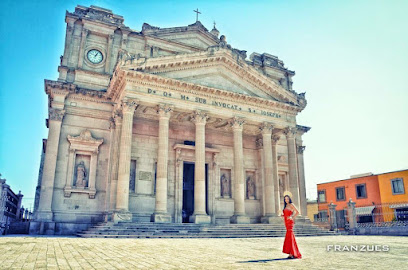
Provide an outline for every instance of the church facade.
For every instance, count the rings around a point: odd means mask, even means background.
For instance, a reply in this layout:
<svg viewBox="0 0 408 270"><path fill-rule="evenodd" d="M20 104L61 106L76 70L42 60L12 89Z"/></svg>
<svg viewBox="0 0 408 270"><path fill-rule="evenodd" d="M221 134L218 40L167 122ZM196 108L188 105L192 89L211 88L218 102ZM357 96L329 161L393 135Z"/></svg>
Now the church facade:
<svg viewBox="0 0 408 270"><path fill-rule="evenodd" d="M248 57L245 51L233 48L215 27L210 32L198 21L186 27L160 28L145 23L140 31L133 30L124 24L124 18L105 8L76 6L75 11L66 13L66 35L64 53L58 68L59 76L57 80L45 80L45 91L49 98L47 126L49 131L42 160L36 196L34 220L30 228L30 233L69 234L99 222L132 222L149 221L156 222L217 224L240 223L271 223L278 219L278 214L282 210L284 194L290 194L302 217L307 220L307 212L302 135L311 128L297 125L296 117L306 106L305 95L292 90L292 78L295 73L286 68L280 58L266 53L253 53Z"/></svg>

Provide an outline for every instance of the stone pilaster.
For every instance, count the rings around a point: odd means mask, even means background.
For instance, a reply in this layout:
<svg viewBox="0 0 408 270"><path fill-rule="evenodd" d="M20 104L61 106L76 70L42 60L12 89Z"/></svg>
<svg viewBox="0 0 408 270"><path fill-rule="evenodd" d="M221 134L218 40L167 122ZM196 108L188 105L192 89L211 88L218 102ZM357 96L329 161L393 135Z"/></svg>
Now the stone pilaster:
<svg viewBox="0 0 408 270"><path fill-rule="evenodd" d="M297 157L298 169L299 185L300 205L300 211L301 215L306 217L307 215L307 207L306 190L305 181L304 164L303 153L305 149L305 146L297 146Z"/></svg>
<svg viewBox="0 0 408 270"><path fill-rule="evenodd" d="M277 143L281 137L275 133L273 136L272 134L272 162L274 179L275 189L274 188L275 196L275 213L279 213L281 212L280 203L280 195L279 184L278 165L277 145Z"/></svg>
<svg viewBox="0 0 408 270"><path fill-rule="evenodd" d="M192 216L190 216L190 222L199 223L211 223L211 218L207 215L206 211L205 170L205 127L208 117L206 113L199 111L197 111L193 114L192 119L195 123L196 130L195 147L195 168L194 191L194 211Z"/></svg>
<svg viewBox="0 0 408 270"><path fill-rule="evenodd" d="M264 170L264 180L265 186L264 184L265 193L264 191L265 197L265 215L261 218L262 223L271 223L273 218L274 221L279 220L279 216L278 218L275 211L275 182L276 180L273 173L273 166L272 143L272 132L273 126L268 123L263 123L260 128L262 134L263 148Z"/></svg>
<svg viewBox="0 0 408 270"><path fill-rule="evenodd" d="M74 25L73 23L69 23L67 24L66 33L66 37L64 53L61 65L63 66L67 66L68 64L68 60L71 54L71 47L73 42L72 39L74 27Z"/></svg>
<svg viewBox="0 0 408 270"><path fill-rule="evenodd" d="M111 60L112 42L113 44L114 35L109 35L108 38L108 44L106 56L105 67L105 73L110 73Z"/></svg>
<svg viewBox="0 0 408 270"><path fill-rule="evenodd" d="M78 68L82 68L84 56L85 43L89 32L89 30L85 28L82 29L82 30L80 46L79 50L78 67Z"/></svg>
<svg viewBox="0 0 408 270"><path fill-rule="evenodd" d="M132 99L127 100L122 102L122 111L123 115L119 153L118 178L117 187L116 208L113 217L114 222L116 223L120 221L123 222L132 222L132 214L128 211L129 197L129 183L130 171L131 153L133 118L135 109L137 106L137 101Z"/></svg>
<svg viewBox="0 0 408 270"><path fill-rule="evenodd" d="M298 178L297 164L296 149L295 137L294 137L296 133L296 128L292 127L287 127L284 132L286 136L287 140L288 157L289 173L289 190L292 194L292 200L295 205L298 206L300 205L299 191ZM300 213L301 216L304 213Z"/></svg>
<svg viewBox="0 0 408 270"><path fill-rule="evenodd" d="M117 183L118 181L119 152L122 123L122 112L118 111L116 112L115 112L113 116L114 126L115 130L114 131L114 138L112 144L113 144L112 155L111 181L110 194L110 201L109 212L111 215L116 208Z"/></svg>
<svg viewBox="0 0 408 270"><path fill-rule="evenodd" d="M248 216L246 216L245 209L245 195L244 180L243 151L243 139L242 137L244 120L236 117L235 117L230 120L230 124L232 128L233 132L234 146L234 192L235 190L234 199L234 215L230 219L230 223L250 223L250 220Z"/></svg>
<svg viewBox="0 0 408 270"><path fill-rule="evenodd" d="M167 193L168 181L167 177L168 173L168 162L169 134L169 121L172 110L171 106L163 105L158 105L157 112L159 116L159 136L157 168L156 187L156 192L155 211L151 218L152 222L171 222L171 217L168 213L167 208L167 199L168 195Z"/></svg>
<svg viewBox="0 0 408 270"><path fill-rule="evenodd" d="M36 214L36 221L44 221L51 222L53 219L53 214L51 209L52 203L52 199L54 188L55 172L58 152L60 135L62 121L65 113L65 110L53 108L49 108L49 115L48 124L49 132L48 136L46 149L44 162L43 173L41 184L41 190L39 203L38 210Z"/></svg>

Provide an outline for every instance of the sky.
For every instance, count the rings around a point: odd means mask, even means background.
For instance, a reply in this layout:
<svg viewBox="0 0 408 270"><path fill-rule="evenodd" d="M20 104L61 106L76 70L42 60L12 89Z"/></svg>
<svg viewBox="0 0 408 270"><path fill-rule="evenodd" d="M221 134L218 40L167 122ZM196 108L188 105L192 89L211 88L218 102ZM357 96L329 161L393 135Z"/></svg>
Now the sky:
<svg viewBox="0 0 408 270"><path fill-rule="evenodd" d="M48 116L46 95L44 91L44 79L57 80L59 59L63 53L65 38L65 10L73 12L77 4L85 6L95 5L110 9L124 17L126 25L139 32L144 22L161 27L185 26L195 22L196 14L192 11L197 8L203 13L198 18L210 31L215 20L217 28L234 48L248 51L248 57L252 52L267 53L278 56L290 70L295 70L293 89L299 93L306 92L307 106L297 117L298 124L312 127L303 137L307 198L316 199L316 184L348 178L352 175L366 172L379 173L408 169L408 79L407 73L408 53L408 1L343 0L319 1L239 1L154 1L80 1L23 1L1 0L0 8L0 173L15 192L23 191L25 207L32 207L38 175L43 138L47 138L48 131L44 122Z"/></svg>

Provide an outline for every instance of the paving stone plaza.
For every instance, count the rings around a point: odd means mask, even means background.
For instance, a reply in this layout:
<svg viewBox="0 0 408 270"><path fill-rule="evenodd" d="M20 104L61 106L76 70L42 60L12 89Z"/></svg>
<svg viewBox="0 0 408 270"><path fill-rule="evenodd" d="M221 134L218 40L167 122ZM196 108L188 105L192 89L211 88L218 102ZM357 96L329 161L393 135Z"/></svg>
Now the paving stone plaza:
<svg viewBox="0 0 408 270"><path fill-rule="evenodd" d="M344 236L306 237L296 237L303 258L299 260L286 259L286 254L281 253L283 241L282 237L265 238L181 239L84 239L73 237L0 237L0 269L365 269L369 267L373 269L402 269L408 262L406 255L408 241L408 237L378 236ZM374 245L389 245L389 251L327 251L327 245L340 245L343 250L345 246L356 246L367 245L369 250Z"/></svg>

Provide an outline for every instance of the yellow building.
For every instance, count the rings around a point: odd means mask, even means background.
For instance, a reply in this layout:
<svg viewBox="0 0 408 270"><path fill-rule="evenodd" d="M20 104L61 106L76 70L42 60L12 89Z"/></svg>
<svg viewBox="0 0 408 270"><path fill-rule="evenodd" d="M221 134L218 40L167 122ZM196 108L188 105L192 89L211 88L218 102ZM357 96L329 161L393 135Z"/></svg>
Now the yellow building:
<svg viewBox="0 0 408 270"><path fill-rule="evenodd" d="M317 200L313 201L307 201L307 214L310 221L314 222L314 218L318 213L318 204Z"/></svg>
<svg viewBox="0 0 408 270"><path fill-rule="evenodd" d="M385 222L395 220L407 220L408 218L408 170L403 170L381 174L378 175L378 181L384 219Z"/></svg>

